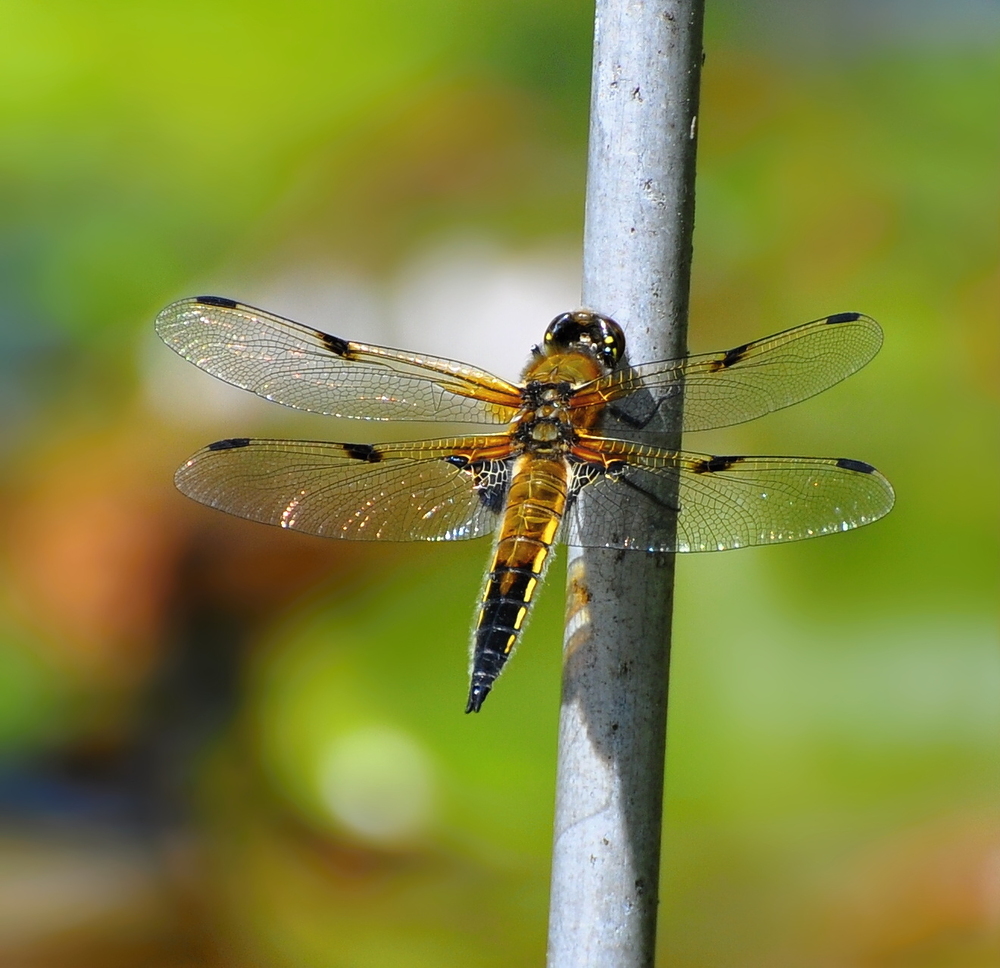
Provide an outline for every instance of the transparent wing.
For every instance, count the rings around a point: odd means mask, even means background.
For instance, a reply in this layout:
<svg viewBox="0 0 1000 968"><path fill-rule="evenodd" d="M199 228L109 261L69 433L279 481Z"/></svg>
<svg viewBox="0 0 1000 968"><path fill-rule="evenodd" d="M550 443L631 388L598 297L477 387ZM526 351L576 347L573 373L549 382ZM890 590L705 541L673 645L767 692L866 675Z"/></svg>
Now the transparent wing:
<svg viewBox="0 0 1000 968"><path fill-rule="evenodd" d="M607 440L607 469L588 463L577 465L573 508L575 543L590 547L685 552L723 550L798 540L860 527L883 517L893 506L894 494L890 483L871 465L850 459L786 457L722 457L674 452ZM676 532L671 529L669 509L678 508Z"/></svg>
<svg viewBox="0 0 1000 968"><path fill-rule="evenodd" d="M882 331L876 321L859 313L840 313L722 352L688 357L682 360L643 364L610 374L581 388L573 398L573 407L602 406L636 393L638 403L624 409L611 405L608 414L633 430L641 429L658 415L670 426L675 426L683 392L683 430L690 431L706 430L745 422L805 400L846 378L869 362L882 345Z"/></svg>
<svg viewBox="0 0 1000 968"><path fill-rule="evenodd" d="M492 533L502 511L509 474L504 452L510 449L505 437L486 436L374 445L237 438L215 442L192 456L175 474L175 484L186 495L202 503L240 517L321 536L361 540L461 540Z"/></svg>
<svg viewBox="0 0 1000 968"><path fill-rule="evenodd" d="M208 373L224 381L289 407L341 417L380 420L435 420L492 424L508 422L521 404L519 388L484 371L453 361L349 341L222 297L204 296L180 300L163 309L156 319L156 332L170 348Z"/></svg>

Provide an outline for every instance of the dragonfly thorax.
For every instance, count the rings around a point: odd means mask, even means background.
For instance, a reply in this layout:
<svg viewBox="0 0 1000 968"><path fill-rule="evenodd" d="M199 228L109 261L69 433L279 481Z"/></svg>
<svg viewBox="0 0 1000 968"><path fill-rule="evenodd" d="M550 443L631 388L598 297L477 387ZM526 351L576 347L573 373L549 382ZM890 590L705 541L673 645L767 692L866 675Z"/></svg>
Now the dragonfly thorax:
<svg viewBox="0 0 1000 968"><path fill-rule="evenodd" d="M564 452L576 441L576 435L568 402L574 391L570 383L547 383L532 381L523 388L523 408L512 423L512 437L526 450L537 452Z"/></svg>

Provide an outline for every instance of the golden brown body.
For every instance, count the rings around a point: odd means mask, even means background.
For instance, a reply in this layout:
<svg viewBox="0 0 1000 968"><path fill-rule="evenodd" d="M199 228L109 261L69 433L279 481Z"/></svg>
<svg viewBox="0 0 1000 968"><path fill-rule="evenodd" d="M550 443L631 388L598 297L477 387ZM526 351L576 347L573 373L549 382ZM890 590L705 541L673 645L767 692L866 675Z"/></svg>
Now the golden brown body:
<svg viewBox="0 0 1000 968"><path fill-rule="evenodd" d="M526 388L525 405L512 423L511 433L522 449L514 461L503 516L497 535L474 633L470 695L467 710L477 712L514 648L525 625L535 590L542 578L566 508L571 476L570 453L579 431L588 429L597 417L593 410L571 410L564 405L573 389L602 375L606 370L590 352L548 352L533 359L522 375Z"/></svg>

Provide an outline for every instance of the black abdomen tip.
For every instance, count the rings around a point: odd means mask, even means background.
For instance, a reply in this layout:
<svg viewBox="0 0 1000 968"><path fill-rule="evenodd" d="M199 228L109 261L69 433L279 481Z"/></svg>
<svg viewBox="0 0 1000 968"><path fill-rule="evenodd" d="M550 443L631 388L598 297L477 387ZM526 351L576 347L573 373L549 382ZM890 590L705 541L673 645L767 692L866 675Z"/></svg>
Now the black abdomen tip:
<svg viewBox="0 0 1000 968"><path fill-rule="evenodd" d="M478 712L501 672L508 658L508 654L502 650L509 644L510 636L516 633L509 629L490 628L479 628L476 634L477 642L474 658L470 689L466 712Z"/></svg>
<svg viewBox="0 0 1000 968"><path fill-rule="evenodd" d="M477 681L477 677L474 675L465 711L467 713L476 713L480 711L482 705L492 688L492 681Z"/></svg>

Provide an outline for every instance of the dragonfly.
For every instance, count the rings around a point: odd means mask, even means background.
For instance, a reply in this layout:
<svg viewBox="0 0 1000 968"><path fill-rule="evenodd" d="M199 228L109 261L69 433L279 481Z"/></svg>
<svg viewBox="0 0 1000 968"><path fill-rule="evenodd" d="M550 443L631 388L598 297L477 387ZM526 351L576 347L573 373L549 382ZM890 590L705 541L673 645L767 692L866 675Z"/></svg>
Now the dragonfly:
<svg viewBox="0 0 1000 968"><path fill-rule="evenodd" d="M725 351L633 365L627 362L625 332L611 317L587 309L560 314L550 323L516 384L466 363L345 339L224 297L200 296L174 302L159 313L155 329L171 350L215 377L287 407L344 418L468 425L469 434L385 444L234 437L213 442L184 462L174 477L179 491L201 503L253 521L330 538L388 541L457 541L493 535L493 547L474 623L468 712L478 712L518 643L556 541L561 535L577 545L652 553L715 551L799 540L865 526L890 512L895 496L887 479L868 463L850 458L710 455L679 450L677 430L692 432L735 425L805 400L856 372L879 351L883 335L876 321L856 311L834 314Z"/></svg>

